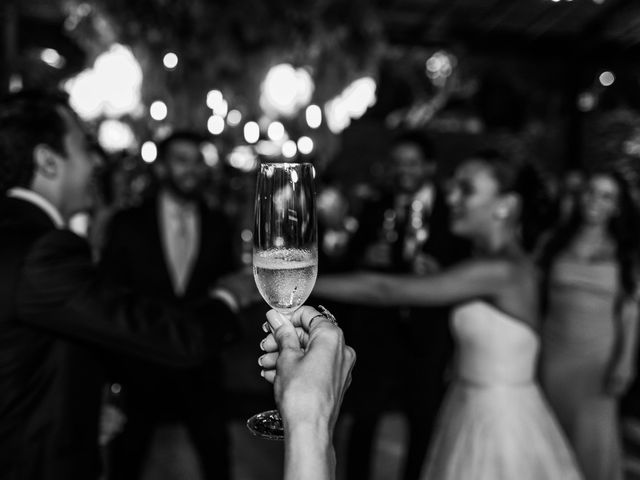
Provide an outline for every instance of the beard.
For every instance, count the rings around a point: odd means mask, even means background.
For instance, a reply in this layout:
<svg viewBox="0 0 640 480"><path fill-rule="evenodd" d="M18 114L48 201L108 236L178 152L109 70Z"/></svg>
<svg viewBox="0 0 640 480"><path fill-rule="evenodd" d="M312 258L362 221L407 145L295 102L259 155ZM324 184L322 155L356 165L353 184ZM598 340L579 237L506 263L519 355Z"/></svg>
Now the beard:
<svg viewBox="0 0 640 480"><path fill-rule="evenodd" d="M167 189L175 196L184 201L193 202L199 201L202 197L202 188L205 182L201 181L197 182L192 188L185 188L178 183L172 177L168 176L162 180L161 185L162 187Z"/></svg>

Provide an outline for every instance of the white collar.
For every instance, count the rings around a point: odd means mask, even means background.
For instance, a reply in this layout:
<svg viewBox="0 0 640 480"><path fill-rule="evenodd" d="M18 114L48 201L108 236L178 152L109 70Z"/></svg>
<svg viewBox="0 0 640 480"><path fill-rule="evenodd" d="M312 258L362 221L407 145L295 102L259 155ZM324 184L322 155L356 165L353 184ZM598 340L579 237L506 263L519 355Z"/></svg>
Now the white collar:
<svg viewBox="0 0 640 480"><path fill-rule="evenodd" d="M57 228L65 228L65 222L62 216L56 207L51 202L41 195L31 190L20 187L13 187L7 191L7 197L17 198L28 202L36 206L46 213L53 222Z"/></svg>
<svg viewBox="0 0 640 480"><path fill-rule="evenodd" d="M160 199L161 207L169 216L180 215L194 215L196 212L196 206L194 202L179 202L173 195L168 192L163 190L160 194L159 199Z"/></svg>

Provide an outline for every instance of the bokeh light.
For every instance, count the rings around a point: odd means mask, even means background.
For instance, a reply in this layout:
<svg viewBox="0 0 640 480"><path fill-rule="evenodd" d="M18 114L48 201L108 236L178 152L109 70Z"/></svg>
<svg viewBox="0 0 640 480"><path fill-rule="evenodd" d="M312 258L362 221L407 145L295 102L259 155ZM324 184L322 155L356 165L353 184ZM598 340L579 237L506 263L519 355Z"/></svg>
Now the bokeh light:
<svg viewBox="0 0 640 480"><path fill-rule="evenodd" d="M267 135L271 140L276 142L282 140L285 134L284 125L280 122L276 121L271 123L268 127L267 131Z"/></svg>
<svg viewBox="0 0 640 480"><path fill-rule="evenodd" d="M223 117L219 115L213 114L215 115L210 116L207 123L207 127L210 133L217 135L221 134L224 130L225 126L225 121Z"/></svg>
<svg viewBox="0 0 640 480"><path fill-rule="evenodd" d="M224 101L224 98L222 92L216 89L209 91L206 98L206 103L209 108L213 109L217 107L220 103Z"/></svg>
<svg viewBox="0 0 640 480"><path fill-rule="evenodd" d="M50 48L46 48L41 51L40 57L43 62L50 66L59 69L65 66L65 59L61 56L57 50Z"/></svg>
<svg viewBox="0 0 640 480"><path fill-rule="evenodd" d="M322 122L322 111L318 105L312 104L314 105L310 105L306 108L305 115L307 124L311 128L319 128Z"/></svg>
<svg viewBox="0 0 640 480"><path fill-rule="evenodd" d="M81 117L91 121L102 115L110 117L117 117L133 113L140 107L140 93L143 77L141 68L130 49L120 44L114 44L108 51L98 56L92 68L85 70L65 83L65 88L69 94L69 100L71 105Z"/></svg>
<svg viewBox="0 0 640 480"><path fill-rule="evenodd" d="M295 142L291 140L288 140L282 144L282 155L286 158L292 158L296 155L297 151L297 147Z"/></svg>
<svg viewBox="0 0 640 480"><path fill-rule="evenodd" d="M301 154L307 155L309 154L313 151L314 145L314 144L311 138L307 136L303 136L298 139L297 143L297 147Z"/></svg>
<svg viewBox="0 0 640 480"><path fill-rule="evenodd" d="M615 81L615 76L612 72L608 71L605 71L600 74L599 78L600 84L606 87L611 86Z"/></svg>
<svg viewBox="0 0 640 480"><path fill-rule="evenodd" d="M242 115L240 111L235 109L233 109L229 111L227 115L226 120L229 125L233 127L239 125L242 119Z"/></svg>
<svg viewBox="0 0 640 480"><path fill-rule="evenodd" d="M154 120L159 121L164 120L167 116L168 112L167 105L163 101L155 101L151 104L149 109L150 115Z"/></svg>
<svg viewBox="0 0 640 480"><path fill-rule="evenodd" d="M213 143L209 142L204 142L201 146L200 150L203 156L205 163L210 167L216 166L219 162L219 153L217 147Z"/></svg>
<svg viewBox="0 0 640 480"><path fill-rule="evenodd" d="M267 74L261 86L260 105L267 114L273 116L291 116L310 102L315 87L311 76L307 70L302 68L295 69L291 64L280 64L271 68Z"/></svg>
<svg viewBox="0 0 640 480"><path fill-rule="evenodd" d="M325 117L329 128L333 133L338 134L350 125L352 119L358 119L365 113L368 108L375 104L376 100L376 83L374 79L370 77L363 77L351 83L342 93L325 104Z"/></svg>
<svg viewBox="0 0 640 480"><path fill-rule="evenodd" d="M141 156L143 160L147 163L151 163L155 161L157 157L157 147L155 143L151 141L147 141L142 144L141 150Z"/></svg>
<svg viewBox="0 0 640 480"><path fill-rule="evenodd" d="M244 129L244 136L245 140L249 143L256 143L259 139L260 135L260 131L259 126L256 122L250 121L245 124Z"/></svg>
<svg viewBox="0 0 640 480"><path fill-rule="evenodd" d="M133 131L129 125L118 120L112 119L102 121L98 129L98 142L107 152L116 152L131 149L136 145L136 139Z"/></svg>
<svg viewBox="0 0 640 480"><path fill-rule="evenodd" d="M229 164L233 167L243 171L253 171L258 165L258 160L252 148L248 146L238 146L233 149L228 158Z"/></svg>
<svg viewBox="0 0 640 480"><path fill-rule="evenodd" d="M179 60L177 55L173 52L169 52L164 55L163 59L163 63L166 68L171 70L176 68L177 65Z"/></svg>

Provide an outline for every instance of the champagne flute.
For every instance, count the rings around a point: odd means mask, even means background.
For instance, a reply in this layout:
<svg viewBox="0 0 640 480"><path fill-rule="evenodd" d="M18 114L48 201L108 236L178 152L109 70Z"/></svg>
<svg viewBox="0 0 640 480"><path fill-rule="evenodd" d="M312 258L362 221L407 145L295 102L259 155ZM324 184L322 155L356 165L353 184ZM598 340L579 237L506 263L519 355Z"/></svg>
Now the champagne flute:
<svg viewBox="0 0 640 480"><path fill-rule="evenodd" d="M317 234L316 203L314 182L315 170L311 163L263 163L259 171L256 190L253 259L254 278L259 291L266 302L287 320L307 300L314 286L317 274ZM277 409L253 415L247 422L248 428L257 436L270 439L283 439L284 431L281 418Z"/></svg>

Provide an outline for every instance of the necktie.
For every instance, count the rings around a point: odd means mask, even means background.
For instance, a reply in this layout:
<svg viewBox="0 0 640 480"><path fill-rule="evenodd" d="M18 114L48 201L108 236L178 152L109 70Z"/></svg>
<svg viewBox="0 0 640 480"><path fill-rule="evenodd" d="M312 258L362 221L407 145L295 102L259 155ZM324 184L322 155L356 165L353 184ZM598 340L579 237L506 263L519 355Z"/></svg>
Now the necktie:
<svg viewBox="0 0 640 480"><path fill-rule="evenodd" d="M191 229L189 228L188 217L185 212L177 211L173 219L173 231L170 252L170 257L173 271L174 291L179 295L183 294L186 288L192 252L193 238Z"/></svg>

